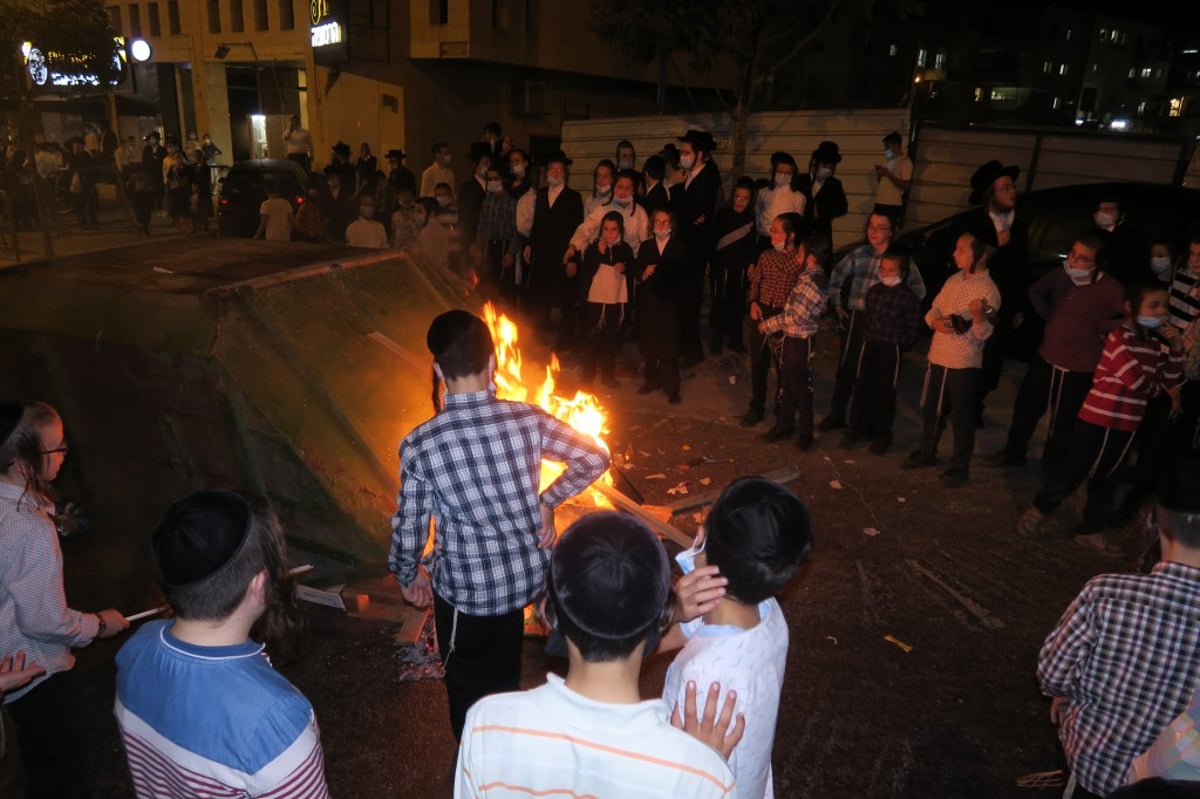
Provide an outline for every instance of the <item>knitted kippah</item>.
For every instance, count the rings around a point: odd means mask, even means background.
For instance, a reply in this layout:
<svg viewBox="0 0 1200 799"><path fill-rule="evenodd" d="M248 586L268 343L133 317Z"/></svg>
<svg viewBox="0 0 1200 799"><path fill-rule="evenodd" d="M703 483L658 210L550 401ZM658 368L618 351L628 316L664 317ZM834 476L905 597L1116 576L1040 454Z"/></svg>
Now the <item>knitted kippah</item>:
<svg viewBox="0 0 1200 799"><path fill-rule="evenodd" d="M563 613L582 631L599 639L616 640L630 637L647 629L663 617L670 586L669 562L662 544L649 528L633 517L614 511L603 511L584 516L566 530L555 548L551 563L552 590Z"/></svg>
<svg viewBox="0 0 1200 799"><path fill-rule="evenodd" d="M152 537L152 561L162 583L169 587L181 587L201 581L219 572L239 553L248 537L252 512L245 499L235 492L219 490L200 490L174 503L166 511Z"/></svg>

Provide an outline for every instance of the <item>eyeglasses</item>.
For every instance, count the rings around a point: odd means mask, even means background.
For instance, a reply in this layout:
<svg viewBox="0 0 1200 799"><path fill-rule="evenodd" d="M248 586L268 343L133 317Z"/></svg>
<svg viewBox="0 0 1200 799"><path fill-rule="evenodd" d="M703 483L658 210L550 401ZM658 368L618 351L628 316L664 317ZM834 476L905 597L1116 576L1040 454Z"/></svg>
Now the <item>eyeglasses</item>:
<svg viewBox="0 0 1200 799"><path fill-rule="evenodd" d="M46 455L60 454L66 455L69 450L69 445L65 442L58 447L53 449L43 451L39 454Z"/></svg>
<svg viewBox="0 0 1200 799"><path fill-rule="evenodd" d="M1070 261L1086 265L1094 265L1096 262L1096 258L1089 256L1085 256L1072 249L1068 254L1067 257Z"/></svg>

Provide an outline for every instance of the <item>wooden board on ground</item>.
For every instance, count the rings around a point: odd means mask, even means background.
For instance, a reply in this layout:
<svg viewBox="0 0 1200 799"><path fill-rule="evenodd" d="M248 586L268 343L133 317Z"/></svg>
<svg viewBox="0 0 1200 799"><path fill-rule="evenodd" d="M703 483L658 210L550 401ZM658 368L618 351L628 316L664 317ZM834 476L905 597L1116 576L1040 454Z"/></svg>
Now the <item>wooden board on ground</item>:
<svg viewBox="0 0 1200 799"><path fill-rule="evenodd" d="M346 585L341 594L350 617L401 624L394 638L397 644L415 644L419 638L430 610L416 608L406 602L394 577L388 575L380 578L358 581Z"/></svg>

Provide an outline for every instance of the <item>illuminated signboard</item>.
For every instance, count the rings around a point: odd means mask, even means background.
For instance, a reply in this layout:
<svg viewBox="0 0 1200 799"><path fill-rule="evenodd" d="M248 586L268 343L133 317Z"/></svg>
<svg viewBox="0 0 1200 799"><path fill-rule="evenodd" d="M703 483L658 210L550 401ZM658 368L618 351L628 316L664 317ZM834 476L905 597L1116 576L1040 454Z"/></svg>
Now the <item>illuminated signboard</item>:
<svg viewBox="0 0 1200 799"><path fill-rule="evenodd" d="M314 52L314 58L318 63L331 64L346 60L348 56L345 16L340 0L310 0L310 42Z"/></svg>
<svg viewBox="0 0 1200 799"><path fill-rule="evenodd" d="M44 51L26 42L22 48L30 78L36 86L65 88L88 87L101 87L101 77L87 69L87 58L79 54ZM123 37L113 37L116 45L112 57L113 76L109 81L110 86L119 86L127 76L128 55Z"/></svg>

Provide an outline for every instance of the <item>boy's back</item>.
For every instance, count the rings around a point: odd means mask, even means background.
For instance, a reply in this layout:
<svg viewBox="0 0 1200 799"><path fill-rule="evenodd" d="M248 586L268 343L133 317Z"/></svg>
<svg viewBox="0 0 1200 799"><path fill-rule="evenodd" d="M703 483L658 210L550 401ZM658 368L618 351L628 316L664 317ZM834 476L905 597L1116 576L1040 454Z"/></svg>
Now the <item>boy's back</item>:
<svg viewBox="0 0 1200 799"><path fill-rule="evenodd" d="M549 674L547 683L531 691L486 696L470 710L464 727L454 797L565 796L620 797L624 799L673 799L677 797L732 797L735 793L728 769L719 753L669 724L667 707L660 699L624 704L594 701L568 689L560 676ZM475 775L504 775L481 784Z"/></svg>
<svg viewBox="0 0 1200 799"><path fill-rule="evenodd" d="M292 208L288 201L277 195L264 200L260 207L260 216L267 217L265 233L265 238L270 241L290 241L292 225Z"/></svg>
<svg viewBox="0 0 1200 799"><path fill-rule="evenodd" d="M761 622L750 630L729 626L700 624L669 668L664 687L664 699L669 707L683 707L685 687L690 681L700 686L719 681L724 689L737 691L739 712L744 713L746 720L745 735L729 757L729 766L736 778L739 798L774 797L771 758L789 640L788 626L777 600L772 598L758 604Z"/></svg>

